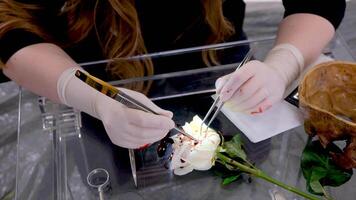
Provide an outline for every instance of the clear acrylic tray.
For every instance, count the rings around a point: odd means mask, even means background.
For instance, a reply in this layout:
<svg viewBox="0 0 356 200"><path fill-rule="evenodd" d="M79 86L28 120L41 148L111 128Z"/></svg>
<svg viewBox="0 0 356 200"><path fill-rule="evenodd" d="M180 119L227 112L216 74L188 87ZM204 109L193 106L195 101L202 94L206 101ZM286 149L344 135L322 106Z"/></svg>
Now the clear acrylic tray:
<svg viewBox="0 0 356 200"><path fill-rule="evenodd" d="M278 191L288 199L298 199L295 196L263 181L252 179L252 183L246 177L228 186L222 186L220 178L215 175L213 170L200 172L196 171L181 177L175 176L169 168L169 149L164 157L159 157L156 150L158 143L153 144L147 149L135 151L135 156L138 186L134 185L127 149L117 147L111 143L100 121L67 107L53 103L42 97L38 97L27 91L21 90L20 94L19 109L20 125L18 129L18 155L16 189L17 199L97 199L101 198L108 199L237 199L271 199L270 195ZM167 73L163 72L152 76L119 80L113 80L109 83L119 87L125 87L133 83L151 84L150 90L147 94L154 102L163 108L173 111L175 121L179 124L190 121L195 114L203 116L212 102L211 96L214 92L216 79L221 76L232 72L240 62L241 57L235 57L225 60L223 64L206 67L184 58L195 55L207 50L215 50L219 54L224 54L235 49L243 53L250 47L255 48L254 59L262 59L266 53L273 45L273 38L262 38L262 39L243 41L171 51L139 56L120 60L109 61L113 63L150 59L155 63L167 64L170 59L180 62L176 65L191 66L183 70ZM254 145L244 137L245 146L249 159L268 174L282 181L305 190L305 183L299 168L300 156L307 138L302 126ZM341 37L337 37L332 44L324 53L336 59L354 61ZM211 126L228 137L241 132L221 113ZM329 192L333 197L344 199L341 191L353 189L356 184L356 179L354 178L345 185ZM90 186L87 179L93 170L98 173L89 181L97 181L105 184L100 195L97 189ZM89 71L93 68L104 67L108 61L93 61L81 64ZM108 184L104 182L109 175Z"/></svg>

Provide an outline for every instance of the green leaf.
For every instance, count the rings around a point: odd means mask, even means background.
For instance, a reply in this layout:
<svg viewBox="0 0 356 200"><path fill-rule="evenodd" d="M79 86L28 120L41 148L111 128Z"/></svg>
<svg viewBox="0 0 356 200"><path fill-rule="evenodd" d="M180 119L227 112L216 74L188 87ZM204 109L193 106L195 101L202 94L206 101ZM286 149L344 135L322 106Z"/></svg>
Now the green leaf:
<svg viewBox="0 0 356 200"><path fill-rule="evenodd" d="M348 181L351 177L354 172L351 170L345 170L337 166L331 159L329 152L342 152L336 145L330 144L325 150L321 145L319 141L312 141L314 142L309 142L303 151L301 161L301 167L302 171L307 183L307 187L308 191L314 194L322 195L324 190L323 187L326 186L332 186L336 187L341 185Z"/></svg>
<svg viewBox="0 0 356 200"><path fill-rule="evenodd" d="M319 181L313 181L308 183L310 184L309 185L308 192L310 192L314 194L321 195L323 195L323 187L320 183Z"/></svg>
<svg viewBox="0 0 356 200"><path fill-rule="evenodd" d="M223 147L228 155L232 158L239 158L245 161L247 157L245 152L242 147L242 142L241 138L239 134L237 134L229 141L224 143L223 146Z"/></svg>
<svg viewBox="0 0 356 200"><path fill-rule="evenodd" d="M222 183L223 185L227 185L235 181L239 178L240 174L232 176L225 178L224 178Z"/></svg>
<svg viewBox="0 0 356 200"><path fill-rule="evenodd" d="M327 179L324 179L323 181L325 185L327 185L335 187L339 186L343 184L349 180L352 176L352 170L344 170L339 168L337 169L330 168L329 170Z"/></svg>
<svg viewBox="0 0 356 200"><path fill-rule="evenodd" d="M311 170L311 174L309 182L310 188L308 188L310 192L311 192L322 195L323 193L323 187L320 182L320 179L324 178L327 174L327 172L324 168L320 167L314 167L312 171Z"/></svg>
<svg viewBox="0 0 356 200"><path fill-rule="evenodd" d="M213 168L213 173L217 176L221 177L223 181L226 178L234 176L240 176L241 172L242 171L238 170L235 168L232 170L228 169L226 165L228 165L228 164L221 162L217 162L217 163Z"/></svg>
<svg viewBox="0 0 356 200"><path fill-rule="evenodd" d="M242 147L242 141L239 134L238 134L231 138L231 140L223 143L222 148L218 148L216 152L221 152L228 155L231 159L235 159L238 158L243 160L246 161L246 157L247 157ZM223 179L222 183L223 185L227 185L235 181L240 177L241 173L241 172L237 167L225 162L225 161L217 159L217 161L216 159L217 165L214 166L215 170L219 176Z"/></svg>
<svg viewBox="0 0 356 200"><path fill-rule="evenodd" d="M231 141L233 141L235 143L240 145L241 147L243 144L240 134L236 134L235 137L234 135Z"/></svg>

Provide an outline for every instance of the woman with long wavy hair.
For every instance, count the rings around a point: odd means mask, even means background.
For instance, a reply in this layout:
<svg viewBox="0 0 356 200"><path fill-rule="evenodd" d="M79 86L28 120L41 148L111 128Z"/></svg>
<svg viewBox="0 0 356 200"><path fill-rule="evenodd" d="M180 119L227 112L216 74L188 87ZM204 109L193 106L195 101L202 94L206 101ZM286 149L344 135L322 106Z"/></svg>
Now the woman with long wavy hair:
<svg viewBox="0 0 356 200"><path fill-rule="evenodd" d="M82 70L77 63L85 61L108 58L116 59L158 51L224 42L244 38L242 27L245 9L243 0L179 0L175 1L161 0L144 1L140 0L34 0L30 1L12 0L0 0L0 56L3 73L9 78L37 94L47 97L51 100L71 106L101 120L112 142L122 147L133 148L159 140L174 126L171 112L163 110L154 104L144 95L149 90L149 84L134 84L123 90L161 115L155 115L128 108L91 88L79 80L74 74L77 69ZM321 0L312 1L304 0L284 0L285 15L280 25L275 46L263 62L257 61L248 62L242 69L221 78L216 82L217 90L224 101L229 101L236 111L252 113L262 112L281 100L286 87L298 76L306 65L312 62L331 39L344 14L345 0L338 0L325 2ZM175 67L162 69L149 59L131 62L114 62L101 69L87 72L104 79L121 79L146 76L159 72L176 71ZM221 58L213 51L203 51L199 59L207 65L218 63Z"/></svg>

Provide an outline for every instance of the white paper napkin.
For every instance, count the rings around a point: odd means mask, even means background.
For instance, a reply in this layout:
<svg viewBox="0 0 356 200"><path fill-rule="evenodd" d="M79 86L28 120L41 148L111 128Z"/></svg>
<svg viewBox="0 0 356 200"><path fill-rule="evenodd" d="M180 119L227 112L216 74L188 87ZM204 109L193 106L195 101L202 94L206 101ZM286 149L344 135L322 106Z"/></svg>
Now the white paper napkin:
<svg viewBox="0 0 356 200"><path fill-rule="evenodd" d="M268 110L260 114L252 115L236 112L230 110L225 105L221 110L229 120L245 134L251 141L255 143L272 137L278 134L302 125L303 121L303 117L301 113L298 108L291 104L286 101L284 101L274 105ZM311 66L314 66L319 63L328 61L333 60L325 55L321 55ZM288 95L297 87L299 82L300 78L293 84L291 84L291 87L286 90ZM305 72L311 69L309 66L302 75L304 77Z"/></svg>
<svg viewBox="0 0 356 200"><path fill-rule="evenodd" d="M230 110L225 106L221 110L229 120L245 134L249 139L251 141L255 143L272 137L278 134L301 125L303 121L303 118L298 108L292 105L285 101L274 105L268 110L261 114L251 115L245 114L238 112L234 112Z"/></svg>

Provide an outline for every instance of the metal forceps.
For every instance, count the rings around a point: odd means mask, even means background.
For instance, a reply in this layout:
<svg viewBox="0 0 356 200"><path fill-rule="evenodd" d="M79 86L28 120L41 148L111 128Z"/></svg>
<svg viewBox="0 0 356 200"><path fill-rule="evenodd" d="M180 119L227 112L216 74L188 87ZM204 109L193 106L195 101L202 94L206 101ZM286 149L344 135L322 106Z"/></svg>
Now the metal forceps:
<svg viewBox="0 0 356 200"><path fill-rule="evenodd" d="M212 105L209 109L205 116L204 117L200 127L200 135L202 132L203 126L205 122L206 122L208 118L211 114L216 106L217 106L217 108L215 112L214 112L207 125L206 129L207 131L212 122L216 117L220 111L224 104L225 103L221 101L220 95L218 95L214 101ZM243 60L242 60L236 68L236 70L240 68L242 66L247 62L249 61L253 54L253 49L251 48L247 53Z"/></svg>
<svg viewBox="0 0 356 200"><path fill-rule="evenodd" d="M141 110L145 112L151 113L153 114L160 115L154 111L136 100L127 95L121 91L118 91L118 93L116 97L114 98L123 104L130 108ZM175 127L173 129L180 133L197 142L198 142L198 139L195 138L191 135L178 128L176 124Z"/></svg>

